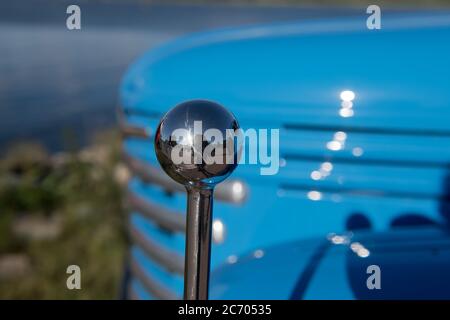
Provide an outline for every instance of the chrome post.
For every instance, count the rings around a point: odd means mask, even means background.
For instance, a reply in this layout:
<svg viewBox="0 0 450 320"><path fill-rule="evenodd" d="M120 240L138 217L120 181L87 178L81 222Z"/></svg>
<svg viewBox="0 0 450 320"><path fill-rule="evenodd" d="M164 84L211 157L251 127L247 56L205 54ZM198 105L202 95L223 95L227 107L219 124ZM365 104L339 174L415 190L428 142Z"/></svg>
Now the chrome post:
<svg viewBox="0 0 450 320"><path fill-rule="evenodd" d="M199 189L193 188L187 188L188 195L187 214L186 248L185 259L185 275L184 298L187 300L208 300L210 260L211 234L212 216L213 192L212 188Z"/></svg>
<svg viewBox="0 0 450 320"><path fill-rule="evenodd" d="M162 119L157 129L155 137L155 149L157 157L163 169L171 178L185 186L188 193L185 261L184 300L208 300L211 239L213 192L215 185L226 179L237 166L239 152L234 140L228 134L239 129L238 122L232 114L219 104L204 100L192 100L178 105L169 111ZM205 154L205 150L210 150L214 149L214 161ZM217 139L217 133L221 133L221 140ZM210 134L204 135L210 129L214 129ZM214 131L214 140L210 135ZM220 155L217 159L215 155ZM208 153L211 157L212 153Z"/></svg>

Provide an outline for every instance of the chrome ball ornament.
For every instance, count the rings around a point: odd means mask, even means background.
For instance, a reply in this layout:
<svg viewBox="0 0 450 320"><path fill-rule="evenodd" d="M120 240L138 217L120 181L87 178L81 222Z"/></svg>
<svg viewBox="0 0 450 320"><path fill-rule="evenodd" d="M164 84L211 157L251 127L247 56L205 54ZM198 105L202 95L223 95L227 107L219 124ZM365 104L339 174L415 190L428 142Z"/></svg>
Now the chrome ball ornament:
<svg viewBox="0 0 450 320"><path fill-rule="evenodd" d="M155 137L155 150L157 158L164 171L173 179L186 187L188 197L187 208L184 290L184 299L191 300L208 300L212 218L213 194L214 186L227 178L237 166L240 151L235 142L235 134L239 127L237 120L230 112L220 105L214 102L203 100L193 100L179 104L166 113L159 124Z"/></svg>
<svg viewBox="0 0 450 320"><path fill-rule="evenodd" d="M213 186L227 178L237 166L238 158L238 149L229 134L240 128L234 115L217 103L205 100L193 100L179 104L166 113L158 126L155 137L155 149L157 158L163 169L170 177L181 184L202 187Z"/></svg>

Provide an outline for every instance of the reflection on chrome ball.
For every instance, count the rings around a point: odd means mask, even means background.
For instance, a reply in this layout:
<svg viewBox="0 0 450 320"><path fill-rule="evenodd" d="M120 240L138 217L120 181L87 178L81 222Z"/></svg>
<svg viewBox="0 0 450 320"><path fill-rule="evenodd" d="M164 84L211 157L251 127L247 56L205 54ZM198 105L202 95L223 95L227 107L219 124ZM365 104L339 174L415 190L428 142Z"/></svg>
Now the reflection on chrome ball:
<svg viewBox="0 0 450 320"><path fill-rule="evenodd" d="M235 117L228 110L216 103L204 100L192 100L178 105L166 113L159 124L155 137L155 149L157 157L164 171L177 182L188 185L200 187L211 187L227 178L237 166L238 158L238 147L235 142L233 133L240 128Z"/></svg>

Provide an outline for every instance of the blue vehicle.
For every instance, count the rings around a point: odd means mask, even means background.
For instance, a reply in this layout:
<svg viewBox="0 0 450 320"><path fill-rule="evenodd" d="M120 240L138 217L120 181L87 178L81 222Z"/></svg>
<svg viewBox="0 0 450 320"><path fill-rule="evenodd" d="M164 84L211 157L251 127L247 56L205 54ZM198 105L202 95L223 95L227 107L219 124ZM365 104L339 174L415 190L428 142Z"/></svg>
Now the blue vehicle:
<svg viewBox="0 0 450 320"><path fill-rule="evenodd" d="M182 101L199 98L217 101L233 112L243 128L280 129L280 169L276 175L261 175L259 165L239 165L230 178L218 186L214 214L210 293L211 299L450 299L450 228L450 13L427 12L389 15L383 17L381 30L369 30L366 25L367 16L244 27L201 33L182 38L148 52L129 68L122 82L120 123L124 136L124 158L134 175L128 187L129 225L132 242L129 265L128 298L147 299L177 299L182 297L186 195L182 187L170 180L160 168L154 152L153 135L161 116L169 109ZM373 269L378 267L381 275L381 289L370 288L367 283Z"/></svg>

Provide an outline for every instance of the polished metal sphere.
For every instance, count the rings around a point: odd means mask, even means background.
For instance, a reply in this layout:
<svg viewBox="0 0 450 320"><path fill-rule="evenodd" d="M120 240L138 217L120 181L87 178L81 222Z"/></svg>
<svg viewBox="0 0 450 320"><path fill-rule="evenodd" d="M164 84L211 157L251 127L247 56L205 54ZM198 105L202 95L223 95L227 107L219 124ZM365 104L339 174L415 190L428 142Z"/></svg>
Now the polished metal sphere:
<svg viewBox="0 0 450 320"><path fill-rule="evenodd" d="M211 187L227 178L237 166L238 158L238 148L234 136L229 135L239 129L239 125L233 114L217 103L205 100L192 100L177 105L165 114L158 126L155 137L155 150L157 158L165 172L176 181L187 186L204 187Z"/></svg>

